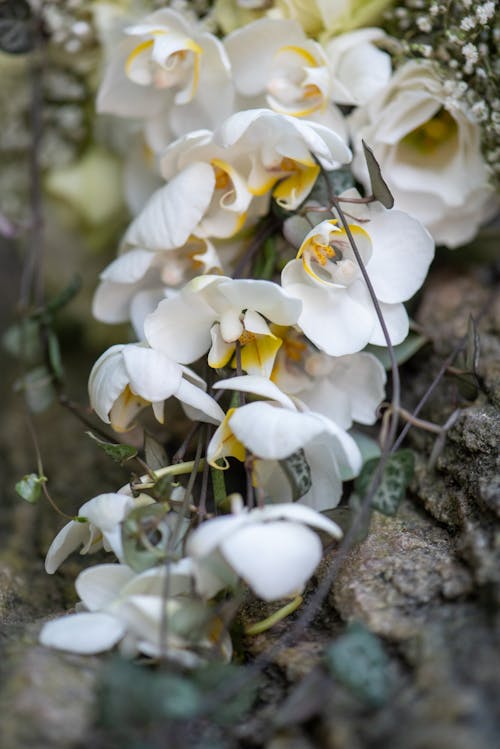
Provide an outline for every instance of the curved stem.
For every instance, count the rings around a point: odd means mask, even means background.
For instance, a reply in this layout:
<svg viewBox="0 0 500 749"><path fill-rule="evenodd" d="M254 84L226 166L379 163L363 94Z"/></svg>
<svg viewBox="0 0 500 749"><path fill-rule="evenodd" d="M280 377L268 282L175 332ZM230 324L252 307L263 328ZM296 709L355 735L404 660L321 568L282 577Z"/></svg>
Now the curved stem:
<svg viewBox="0 0 500 749"><path fill-rule="evenodd" d="M281 608L268 617L251 625L245 626L244 631L245 635L254 636L268 630L277 623L281 621L295 611L303 603L303 597L298 594L292 601Z"/></svg>

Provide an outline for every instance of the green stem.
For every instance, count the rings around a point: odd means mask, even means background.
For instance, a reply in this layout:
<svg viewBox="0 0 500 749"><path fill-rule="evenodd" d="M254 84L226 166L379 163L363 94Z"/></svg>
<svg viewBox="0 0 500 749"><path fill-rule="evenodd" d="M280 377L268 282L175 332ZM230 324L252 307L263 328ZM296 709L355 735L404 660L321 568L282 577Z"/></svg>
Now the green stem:
<svg viewBox="0 0 500 749"><path fill-rule="evenodd" d="M249 636L254 636L266 631L295 611L303 602L303 598L301 595L297 595L292 601L281 608L268 617L254 624L245 627L244 630L245 634Z"/></svg>

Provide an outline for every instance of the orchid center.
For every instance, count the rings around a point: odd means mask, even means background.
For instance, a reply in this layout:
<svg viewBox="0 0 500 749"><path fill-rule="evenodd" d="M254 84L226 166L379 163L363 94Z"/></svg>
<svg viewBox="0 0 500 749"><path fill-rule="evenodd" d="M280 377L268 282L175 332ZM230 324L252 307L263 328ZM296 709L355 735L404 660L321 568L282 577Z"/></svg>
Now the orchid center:
<svg viewBox="0 0 500 749"><path fill-rule="evenodd" d="M141 410L150 405L150 402L139 396L133 392L129 385L127 385L115 402L112 407L109 414L110 422L113 429L117 432L124 432L129 430L133 427L133 423L136 417Z"/></svg>
<svg viewBox="0 0 500 749"><path fill-rule="evenodd" d="M402 140L402 144L409 147L420 155L432 155L441 147L450 142L457 134L457 123L446 109L443 106L433 117L407 134Z"/></svg>
<svg viewBox="0 0 500 749"><path fill-rule="evenodd" d="M136 84L144 86L151 86L159 90L173 88L177 90L176 103L184 104L192 100L196 93L198 85L201 49L199 45L191 39L168 29L157 29L150 32L152 38L139 43L128 56L125 65L125 71L128 78Z"/></svg>
<svg viewBox="0 0 500 749"><path fill-rule="evenodd" d="M276 54L273 72L267 86L268 99L271 107L276 111L299 117L304 117L324 107L326 103L326 98L322 88L328 87L328 73L325 67L319 64L314 55L302 47L291 45L280 48Z"/></svg>
<svg viewBox="0 0 500 749"><path fill-rule="evenodd" d="M347 287L360 277L360 270L346 233L343 229L335 228L336 221L332 220L320 225L323 229L316 234L310 233L302 245L297 255L297 259L301 259L305 270L310 276L320 283L334 286ZM355 236L363 261L367 262L371 254L371 242L368 234L358 226L350 226L351 233Z"/></svg>

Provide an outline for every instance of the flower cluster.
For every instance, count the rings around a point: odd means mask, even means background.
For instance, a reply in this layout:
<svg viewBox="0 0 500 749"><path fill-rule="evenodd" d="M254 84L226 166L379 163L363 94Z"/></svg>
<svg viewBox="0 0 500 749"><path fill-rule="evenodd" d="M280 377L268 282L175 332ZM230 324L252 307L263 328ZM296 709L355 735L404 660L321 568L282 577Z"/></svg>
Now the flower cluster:
<svg viewBox="0 0 500 749"><path fill-rule="evenodd" d="M222 39L212 23L168 6L126 23L120 39L109 45L109 58L97 96L97 109L130 127L131 168L126 172L135 215L121 241L117 257L102 272L93 307L96 318L106 323L131 322L137 341L112 346L96 361L89 378L90 401L95 413L121 435L138 426L144 417L164 435L182 411L189 425L172 464L154 469L115 494L99 495L82 506L77 518L60 531L48 552L46 566L51 574L73 550L113 552L118 563L93 566L79 575L76 585L81 601L76 614L44 625L43 643L83 653L100 652L119 644L124 653L171 657L186 665L232 654L227 621L219 603L245 586L266 602L300 596L323 554L320 533L339 540L341 529L323 514L340 503L344 482L358 476L364 461L353 425L374 425L387 378L380 360L365 348L400 344L408 335L409 319L404 305L422 285L433 257L435 240L455 247L471 238L490 209L491 194L477 127L461 110L449 109L442 82L431 64L406 62L393 72L389 50L393 43L381 29L365 26L384 3L350 3L356 29L346 27L346 14L327 13L323 2L305 13L302 3L252 5L252 21L235 24ZM371 145L396 200L390 211L379 202L364 162L362 138ZM193 460L182 462L191 444L197 444ZM366 187L367 198L354 185Z"/></svg>

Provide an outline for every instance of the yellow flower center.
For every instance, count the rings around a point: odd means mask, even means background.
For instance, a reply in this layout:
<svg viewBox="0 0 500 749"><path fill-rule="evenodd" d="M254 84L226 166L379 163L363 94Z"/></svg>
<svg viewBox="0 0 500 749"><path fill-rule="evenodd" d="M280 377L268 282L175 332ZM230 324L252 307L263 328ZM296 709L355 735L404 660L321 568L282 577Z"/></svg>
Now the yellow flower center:
<svg viewBox="0 0 500 749"><path fill-rule="evenodd" d="M442 108L432 118L409 133L402 139L402 143L423 154L429 154L434 152L437 148L450 140L457 132L457 123L446 109Z"/></svg>

